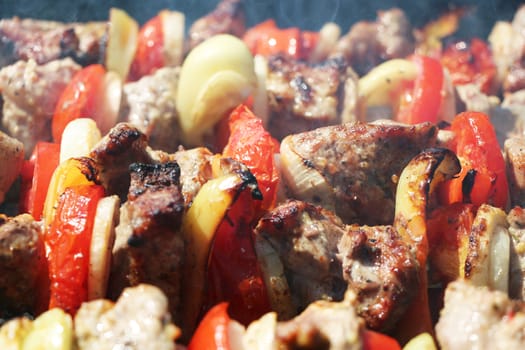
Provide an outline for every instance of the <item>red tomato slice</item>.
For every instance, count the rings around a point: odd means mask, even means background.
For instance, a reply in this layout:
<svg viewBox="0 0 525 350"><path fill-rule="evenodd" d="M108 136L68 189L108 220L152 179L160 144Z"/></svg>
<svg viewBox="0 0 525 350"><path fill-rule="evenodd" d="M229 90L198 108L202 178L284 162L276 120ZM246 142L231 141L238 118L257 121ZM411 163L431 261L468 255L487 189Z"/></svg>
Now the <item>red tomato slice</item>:
<svg viewBox="0 0 525 350"><path fill-rule="evenodd" d="M52 134L55 142L60 143L62 133L68 123L76 118L87 117L92 118L96 120L105 118L105 115L99 115L101 109L99 103L100 99L100 95L104 90L104 81L106 70L101 64L95 64L86 67L75 74L71 81L62 93L56 106L52 121Z"/></svg>
<svg viewBox="0 0 525 350"><path fill-rule="evenodd" d="M456 116L451 125L451 129L455 135L454 149L461 161L462 170L458 177L444 183L440 191L440 198L443 204L458 202L472 203L476 206L486 203L504 209L508 201L508 186L505 161L500 149L495 130L488 116L479 112L465 112Z"/></svg>
<svg viewBox="0 0 525 350"><path fill-rule="evenodd" d="M82 303L87 300L87 287L90 245L94 219L98 202L104 195L104 187L97 185L79 185L67 188L60 198L55 218L45 236L49 274L50 290L49 308L59 307L74 315Z"/></svg>
<svg viewBox="0 0 525 350"><path fill-rule="evenodd" d="M146 75L152 74L158 69L165 65L164 50L164 39L162 17L163 16L157 15L144 24L139 32L137 40L137 46L134 59L131 65L129 76L129 81L135 81Z"/></svg>
<svg viewBox="0 0 525 350"><path fill-rule="evenodd" d="M365 330L363 333L363 350L401 350L401 347L397 341L393 338L381 333L369 330Z"/></svg>
<svg viewBox="0 0 525 350"><path fill-rule="evenodd" d="M52 143L42 142L38 142L36 145L30 160L26 161L22 171L21 194L21 203L20 208L22 212L26 212L32 215L36 220L40 220L42 215L45 200L49 184L54 171L58 165L59 161L60 145Z"/></svg>
<svg viewBox="0 0 525 350"><path fill-rule="evenodd" d="M461 41L447 47L444 51L441 58L441 62L445 68L447 68L450 73L451 78L454 85L461 85L469 83L474 83L480 86L481 91L487 94L495 93L494 88L494 84L496 77L496 66L493 60L491 51L488 45L482 40L478 38L474 38L469 42Z"/></svg>
<svg viewBox="0 0 525 350"><path fill-rule="evenodd" d="M214 237L214 241L211 250L208 269L208 305L214 305L222 301L228 301L230 305L229 312L234 319L246 325L260 317L271 310L266 288L264 283L256 254L253 246L251 221L253 221L255 205L249 190L242 192L229 210L226 217L221 223Z"/></svg>
<svg viewBox="0 0 525 350"><path fill-rule="evenodd" d="M295 59L307 59L315 47L318 41L319 34L315 32L303 32L295 27L284 29L278 28L274 20L270 19L253 27L247 31L243 39L250 49L252 53L267 56L279 53L283 53Z"/></svg>
<svg viewBox="0 0 525 350"><path fill-rule="evenodd" d="M189 350L226 350L230 349L230 345L228 328L231 321L227 311L228 307L228 303L220 303L209 310L200 323L190 341L187 348Z"/></svg>
<svg viewBox="0 0 525 350"><path fill-rule="evenodd" d="M443 69L439 61L430 57L417 55L411 58L417 65L419 69L419 74L417 79L415 80L413 88L401 95L402 97L397 115L397 120L404 123L413 124L428 122L437 123L442 97L441 90L442 90L444 78Z"/></svg>
<svg viewBox="0 0 525 350"><path fill-rule="evenodd" d="M231 114L229 119L230 131L230 135L228 143L222 152L224 156L231 157L241 162L247 166L256 178L263 197L260 207L263 210L267 210L273 207L276 199L279 180L279 173L275 162L274 155L278 152L279 148L278 142L265 130L261 120L254 115L246 106L240 105Z"/></svg>

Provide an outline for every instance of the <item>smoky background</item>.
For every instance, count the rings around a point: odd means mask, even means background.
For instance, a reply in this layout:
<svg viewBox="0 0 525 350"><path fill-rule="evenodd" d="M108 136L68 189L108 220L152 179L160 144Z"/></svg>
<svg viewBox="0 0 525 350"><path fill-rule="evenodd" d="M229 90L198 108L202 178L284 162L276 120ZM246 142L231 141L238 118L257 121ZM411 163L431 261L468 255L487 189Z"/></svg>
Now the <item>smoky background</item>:
<svg viewBox="0 0 525 350"><path fill-rule="evenodd" d="M469 37L474 36L486 37L496 20L510 20L518 6L524 2L509 0L470 0L457 1L430 0L424 1L383 0L379 1L343 0L245 0L248 25L252 25L269 18L274 18L281 27L297 26L309 30L318 30L326 22L333 21L339 24L345 33L354 22L361 20L373 20L379 10L394 7L400 7L407 13L414 27L420 27L429 21L436 18L445 11L459 7L468 8L457 36ZM0 0L0 17L10 17L14 16L73 22L73 21L106 20L111 7L121 7L142 24L163 9L171 9L185 12L187 25L212 10L219 1L187 0L20 0Z"/></svg>

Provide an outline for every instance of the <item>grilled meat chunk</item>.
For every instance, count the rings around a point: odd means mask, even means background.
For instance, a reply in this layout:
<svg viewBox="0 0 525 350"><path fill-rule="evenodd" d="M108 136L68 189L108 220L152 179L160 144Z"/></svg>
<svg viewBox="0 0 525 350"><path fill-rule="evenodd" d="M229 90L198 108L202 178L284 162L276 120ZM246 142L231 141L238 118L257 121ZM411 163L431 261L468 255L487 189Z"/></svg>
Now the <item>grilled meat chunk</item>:
<svg viewBox="0 0 525 350"><path fill-rule="evenodd" d="M348 284L348 288L357 294L357 313L364 318L368 327L373 329L386 331L391 329L404 313L415 295L418 287L418 265L414 255L410 251L408 246L392 226L378 226L372 227L351 225L338 244L338 249L344 277Z"/></svg>
<svg viewBox="0 0 525 350"><path fill-rule="evenodd" d="M190 50L202 42L211 37L218 34L230 34L238 37L242 37L246 29L245 24L245 14L243 0L221 0L214 10L205 16L195 21L190 28L188 33L189 47Z"/></svg>
<svg viewBox="0 0 525 350"><path fill-rule="evenodd" d="M212 178L211 159L214 155L206 148L202 147L198 147L187 150L180 150L171 155L172 159L179 165L181 173L181 188L186 207L190 206L202 185Z"/></svg>
<svg viewBox="0 0 525 350"><path fill-rule="evenodd" d="M510 260L509 283L509 296L515 299L525 300L525 210L521 207L514 207L509 212L507 216L507 220L509 224L509 233L511 237L511 251Z"/></svg>
<svg viewBox="0 0 525 350"><path fill-rule="evenodd" d="M62 92L73 76L81 67L70 59L66 58L39 65L34 60L26 61L19 61L0 70L0 88L4 101L3 109L2 128L10 135L21 141L24 145L26 154L30 154L37 141L47 141L51 139L51 130L50 125L56 104Z"/></svg>
<svg viewBox="0 0 525 350"><path fill-rule="evenodd" d="M321 299L338 301L342 300L347 286L343 278L341 264L337 256L337 246L341 238L345 233L345 227L339 218L329 211L305 202L291 200L279 206L261 218L256 228L255 233L268 241L278 253L282 261L292 296L292 300L297 311L304 310L310 303Z"/></svg>
<svg viewBox="0 0 525 350"><path fill-rule="evenodd" d="M365 74L375 66L384 61L394 58L400 58L405 57L414 52L415 44L415 40L412 27L405 13L401 9L394 8L386 11L380 11L375 22L360 21L352 26L347 34L340 38L336 46L330 56L343 56L349 62L351 67L361 76Z"/></svg>
<svg viewBox="0 0 525 350"><path fill-rule="evenodd" d="M0 205L4 200L7 192L19 174L24 160L24 147L22 143L0 131L0 164L3 164L0 168Z"/></svg>
<svg viewBox="0 0 525 350"><path fill-rule="evenodd" d="M113 251L113 257L108 292L112 298L118 297L125 286L136 286L141 283L150 283L160 288L167 296L170 303L169 309L174 317L178 315L184 248L184 244L180 228L184 206L184 200L181 193L179 178L180 174L179 166L175 163L151 164L135 164L130 165L131 180L127 202L121 207L120 222L116 229L116 239Z"/></svg>
<svg viewBox="0 0 525 350"><path fill-rule="evenodd" d="M90 153L90 157L95 160L99 173L99 179L104 186L108 194L118 194L123 202L126 198L130 183L129 170L129 166L133 163L152 163L156 162L152 154L148 151L147 137L135 127L127 123L120 123L111 129L109 133L103 137Z"/></svg>
<svg viewBox="0 0 525 350"><path fill-rule="evenodd" d="M167 152L172 152L176 151L180 143L180 129L178 120L179 116L175 104L175 99L178 83L180 68L163 68L158 70L152 75L144 77L138 81L125 84L123 89L124 93L123 106L120 113L120 119L128 122L147 136L149 145L155 149L161 149Z"/></svg>
<svg viewBox="0 0 525 350"><path fill-rule="evenodd" d="M512 137L506 140L504 146L505 157L507 166L507 176L509 183L509 191L511 203L513 205L525 207L525 136L519 137Z"/></svg>
<svg viewBox="0 0 525 350"><path fill-rule="evenodd" d="M305 62L298 61L284 55L278 55L268 58L268 73L266 79L266 88L268 99L269 116L268 129L273 136L280 140L290 134L314 129L323 126L337 124L344 120L352 119L351 115L355 115L355 105L357 90L356 76L344 61L338 58L333 58L318 64L309 64Z"/></svg>
<svg viewBox="0 0 525 350"><path fill-rule="evenodd" d="M14 18L0 20L0 68L20 60L35 60L39 65L61 58L70 57L78 63L84 65L99 62L102 52L101 47L107 28L107 23L103 22L73 23L64 23L31 19Z"/></svg>
<svg viewBox="0 0 525 350"><path fill-rule="evenodd" d="M115 303L105 300L97 300L85 303L81 307L75 316L74 320L76 340L80 349L86 350L105 349L140 349L175 350L175 340L180 334L180 330L171 323L171 318L168 309L168 301L165 295L156 287L145 284L141 284L135 287L126 288Z"/></svg>
<svg viewBox="0 0 525 350"><path fill-rule="evenodd" d="M410 126L395 124L368 124L358 122L326 127L287 137L282 143L281 151L284 144L301 159L311 170L319 173L332 189L332 193L323 193L323 195L332 197L333 211L346 223L355 223L369 225L377 225L392 224L394 216L395 194L397 183L396 179L410 160L424 149L435 145L437 134L437 128L427 123ZM290 181L301 181L293 176L284 176L285 185L291 188ZM302 193L288 193L294 198L302 199Z"/></svg>
<svg viewBox="0 0 525 350"><path fill-rule="evenodd" d="M46 272L42 270L45 259L44 245L41 234L41 227L29 214L24 214L11 218L0 214L0 324L12 317L35 311L38 290L37 285L38 280Z"/></svg>
<svg viewBox="0 0 525 350"><path fill-rule="evenodd" d="M464 281L459 280L449 284L445 293L444 307L441 311L439 320L436 326L436 336L442 350L467 349L519 349L525 347L525 305L521 302L511 301L505 293L497 291L491 291L486 287L476 287Z"/></svg>

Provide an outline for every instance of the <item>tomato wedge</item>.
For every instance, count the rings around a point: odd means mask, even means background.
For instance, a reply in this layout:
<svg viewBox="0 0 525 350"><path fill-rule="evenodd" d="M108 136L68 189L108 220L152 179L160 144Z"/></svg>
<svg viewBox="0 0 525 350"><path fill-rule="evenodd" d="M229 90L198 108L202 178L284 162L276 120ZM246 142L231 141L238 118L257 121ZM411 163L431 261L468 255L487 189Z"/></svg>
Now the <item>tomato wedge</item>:
<svg viewBox="0 0 525 350"><path fill-rule="evenodd" d="M129 81L135 81L146 75L149 75L165 65L164 52L164 37L162 21L162 16L157 15L145 23L139 32L137 40L138 40L134 59L131 65L129 76Z"/></svg>
<svg viewBox="0 0 525 350"><path fill-rule="evenodd" d="M381 333L369 330L365 330L362 335L363 339L363 350L401 350L401 347L397 341L393 338Z"/></svg>
<svg viewBox="0 0 525 350"><path fill-rule="evenodd" d="M188 345L187 350L226 350L230 349L230 345L228 328L231 321L227 311L228 307L228 303L220 303L209 310L200 323L193 335Z"/></svg>
<svg viewBox="0 0 525 350"><path fill-rule="evenodd" d="M241 162L247 166L256 178L258 183L259 188L263 196L263 199L260 205L260 209L267 210L273 207L275 203L279 181L279 174L274 158L279 149L279 143L265 130L261 120L250 111L250 109L244 105L239 105L230 115L229 121L230 133L229 140L223 151L224 156L231 157Z"/></svg>
<svg viewBox="0 0 525 350"><path fill-rule="evenodd" d="M257 54L265 56L282 53L296 59L307 59L316 46L319 38L319 34L315 32L304 32L295 27L284 29L279 29L273 19L269 19L249 29L245 34L243 39L255 56Z"/></svg>
<svg viewBox="0 0 525 350"><path fill-rule="evenodd" d="M450 204L456 202L472 203L476 206L486 203L503 209L507 207L509 191L506 173L505 161L500 149L495 130L488 116L480 112L463 112L456 116L452 123L450 129L456 134L452 147L460 160L462 169L458 177L446 182L441 186L440 199L443 204Z"/></svg>
<svg viewBox="0 0 525 350"><path fill-rule="evenodd" d="M448 70L454 85L461 85L469 83L474 83L480 86L481 91L487 94L495 94L494 87L496 76L496 66L493 59L491 51L486 42L478 38L473 38L470 42L460 41L448 46L442 54L441 62Z"/></svg>
<svg viewBox="0 0 525 350"><path fill-rule="evenodd" d="M415 124L425 122L438 123L438 114L441 106L442 96L441 92L443 85L444 78L443 67L439 61L431 57L419 55L415 55L410 58L417 66L419 70L419 74L413 85L408 87L401 95L400 103L396 117L398 121L409 124Z"/></svg>
<svg viewBox="0 0 525 350"><path fill-rule="evenodd" d="M104 188L99 185L78 185L76 186L68 187L60 197L55 218L45 236L49 274L50 290L49 308L58 307L74 315L82 303L87 300L87 287L90 244L94 219L98 202L104 195Z"/></svg>
<svg viewBox="0 0 525 350"><path fill-rule="evenodd" d="M59 161L60 146L59 144L44 142L38 142L35 147L31 158L25 162L21 175L21 196L20 211L29 213L37 220L41 219L48 187L54 171L58 165Z"/></svg>

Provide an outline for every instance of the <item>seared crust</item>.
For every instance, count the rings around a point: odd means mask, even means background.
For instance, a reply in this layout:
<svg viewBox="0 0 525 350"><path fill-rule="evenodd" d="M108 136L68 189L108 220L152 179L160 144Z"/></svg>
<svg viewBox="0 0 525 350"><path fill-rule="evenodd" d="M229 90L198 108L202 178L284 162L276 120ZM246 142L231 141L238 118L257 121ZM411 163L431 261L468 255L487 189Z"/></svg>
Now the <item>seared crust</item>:
<svg viewBox="0 0 525 350"><path fill-rule="evenodd" d="M412 126L368 124L358 122L322 128L299 134L290 136L291 147L301 157L307 161L310 166L320 172L333 189L336 197L336 214L346 223L356 223L370 225L392 224L394 216L396 180L410 160L424 149L435 144L438 128L427 123Z"/></svg>

